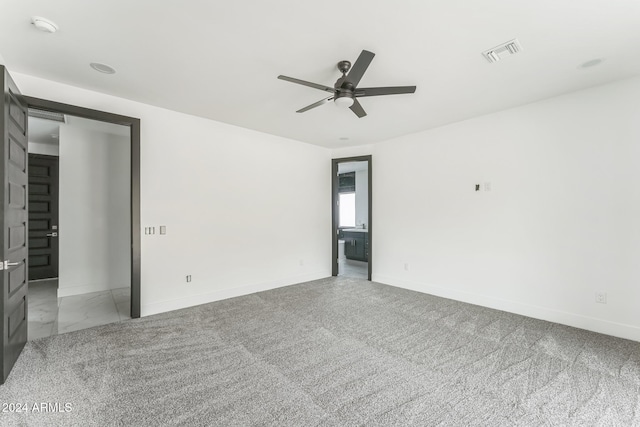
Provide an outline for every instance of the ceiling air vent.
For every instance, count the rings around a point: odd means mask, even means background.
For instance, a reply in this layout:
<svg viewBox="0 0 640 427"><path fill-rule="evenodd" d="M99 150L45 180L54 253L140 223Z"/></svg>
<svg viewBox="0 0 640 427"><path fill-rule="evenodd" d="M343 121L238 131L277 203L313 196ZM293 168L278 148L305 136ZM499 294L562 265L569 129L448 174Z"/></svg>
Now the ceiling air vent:
<svg viewBox="0 0 640 427"><path fill-rule="evenodd" d="M32 109L30 108L28 111L28 115L31 117L43 119L57 122L66 123L64 114L44 110Z"/></svg>
<svg viewBox="0 0 640 427"><path fill-rule="evenodd" d="M499 62L504 56L516 54L522 50L522 48L516 38L512 40L504 43L491 49L484 51L482 54L490 63Z"/></svg>

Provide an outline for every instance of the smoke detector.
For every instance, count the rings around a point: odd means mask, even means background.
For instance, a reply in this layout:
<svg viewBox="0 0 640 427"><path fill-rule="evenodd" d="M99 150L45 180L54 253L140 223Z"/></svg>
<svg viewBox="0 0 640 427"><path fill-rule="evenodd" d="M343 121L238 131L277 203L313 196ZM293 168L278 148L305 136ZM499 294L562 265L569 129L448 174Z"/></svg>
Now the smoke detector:
<svg viewBox="0 0 640 427"><path fill-rule="evenodd" d="M513 55L520 52L522 48L517 39L514 39L507 42L501 44L491 49L486 50L481 54L491 63L498 62L504 57L509 55Z"/></svg>
<svg viewBox="0 0 640 427"><path fill-rule="evenodd" d="M45 18L37 16L32 16L32 23L39 31L50 33L54 33L58 30L58 26L53 22Z"/></svg>

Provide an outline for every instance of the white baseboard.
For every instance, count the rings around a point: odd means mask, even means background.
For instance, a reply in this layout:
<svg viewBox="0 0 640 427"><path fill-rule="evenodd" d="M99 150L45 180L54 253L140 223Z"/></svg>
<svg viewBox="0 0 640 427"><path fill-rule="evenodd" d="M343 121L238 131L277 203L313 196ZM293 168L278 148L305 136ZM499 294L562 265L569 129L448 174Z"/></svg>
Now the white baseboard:
<svg viewBox="0 0 640 427"><path fill-rule="evenodd" d="M331 275L326 272L318 272L275 281L265 282L232 288L218 290L204 294L192 295L185 297L154 303L141 305L141 315L142 317L195 306L208 303L231 298L291 285L325 278Z"/></svg>
<svg viewBox="0 0 640 427"><path fill-rule="evenodd" d="M108 284L99 284L82 285L78 286L69 286L59 287L57 291L57 296L58 298L77 295L95 292L98 292L127 287L130 287L124 284L113 287Z"/></svg>
<svg viewBox="0 0 640 427"><path fill-rule="evenodd" d="M464 302L522 315L600 333L636 341L640 341L640 328L635 326L587 316L509 300L492 297L470 292L455 290L439 286L429 285L383 276L376 275L373 281L380 283Z"/></svg>

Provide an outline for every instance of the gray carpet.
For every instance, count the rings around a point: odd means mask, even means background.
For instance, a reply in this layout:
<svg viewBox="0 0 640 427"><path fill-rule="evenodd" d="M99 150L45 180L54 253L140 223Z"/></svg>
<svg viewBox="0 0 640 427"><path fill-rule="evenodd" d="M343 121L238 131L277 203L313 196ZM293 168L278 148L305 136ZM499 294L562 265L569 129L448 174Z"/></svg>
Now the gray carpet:
<svg viewBox="0 0 640 427"><path fill-rule="evenodd" d="M1 425L155 426L160 425L217 426L354 426L359 425L450 426L640 425L640 343L616 338L357 279L333 278L264 292L164 314L46 338L29 342L6 384L0 387L0 402L73 404L71 412L14 414L0 413Z"/></svg>

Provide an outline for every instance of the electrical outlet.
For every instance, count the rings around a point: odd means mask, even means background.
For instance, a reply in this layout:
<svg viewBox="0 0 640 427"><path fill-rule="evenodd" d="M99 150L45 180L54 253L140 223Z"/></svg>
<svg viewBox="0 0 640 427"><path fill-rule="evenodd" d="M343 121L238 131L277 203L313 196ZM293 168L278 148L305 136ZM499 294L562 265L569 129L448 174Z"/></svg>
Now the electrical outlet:
<svg viewBox="0 0 640 427"><path fill-rule="evenodd" d="M166 235L166 226L160 226L159 229L159 233L162 235Z"/></svg>
<svg viewBox="0 0 640 427"><path fill-rule="evenodd" d="M598 303L603 304L607 304L607 293L605 292L596 292L595 295L595 302Z"/></svg>
<svg viewBox="0 0 640 427"><path fill-rule="evenodd" d="M480 184L475 184L475 189L476 193L478 191L480 191Z"/></svg>
<svg viewBox="0 0 640 427"><path fill-rule="evenodd" d="M188 283L192 281L192 277L191 275L187 275L186 278L186 282L188 282Z"/></svg>

